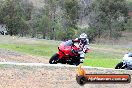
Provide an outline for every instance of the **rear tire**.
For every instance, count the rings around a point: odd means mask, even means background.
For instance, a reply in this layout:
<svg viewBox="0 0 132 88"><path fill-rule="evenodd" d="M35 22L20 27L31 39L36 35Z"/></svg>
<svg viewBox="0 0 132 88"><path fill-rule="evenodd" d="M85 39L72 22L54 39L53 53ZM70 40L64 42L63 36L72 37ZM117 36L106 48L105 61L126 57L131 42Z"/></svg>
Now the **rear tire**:
<svg viewBox="0 0 132 88"><path fill-rule="evenodd" d="M77 67L80 63L80 57L78 58L77 59L75 63L75 64Z"/></svg>
<svg viewBox="0 0 132 88"><path fill-rule="evenodd" d="M56 53L50 58L49 63L52 64L57 64L57 63L59 60L59 55Z"/></svg>
<svg viewBox="0 0 132 88"><path fill-rule="evenodd" d="M74 64L77 66L80 64L80 61L79 61Z"/></svg>
<svg viewBox="0 0 132 88"><path fill-rule="evenodd" d="M80 60L75 60L77 61L72 61L69 63L67 64L74 65L78 66L80 64Z"/></svg>
<svg viewBox="0 0 132 88"><path fill-rule="evenodd" d="M125 69L126 66L122 66L124 65L123 62L121 62L117 64L115 68L116 69Z"/></svg>

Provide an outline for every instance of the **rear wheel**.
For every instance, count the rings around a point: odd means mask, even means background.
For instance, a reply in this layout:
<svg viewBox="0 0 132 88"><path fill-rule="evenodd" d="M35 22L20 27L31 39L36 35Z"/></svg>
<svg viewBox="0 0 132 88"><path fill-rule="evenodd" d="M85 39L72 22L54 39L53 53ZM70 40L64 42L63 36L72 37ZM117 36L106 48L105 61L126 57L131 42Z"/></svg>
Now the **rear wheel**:
<svg viewBox="0 0 132 88"><path fill-rule="evenodd" d="M121 62L117 64L115 68L116 69L125 69L126 66L124 66L123 62Z"/></svg>
<svg viewBox="0 0 132 88"><path fill-rule="evenodd" d="M60 56L56 53L50 58L49 63L52 64L57 64L58 60L59 62L59 57L57 56Z"/></svg>
<svg viewBox="0 0 132 88"><path fill-rule="evenodd" d="M80 63L80 56L78 56L75 61L75 65L78 66Z"/></svg>
<svg viewBox="0 0 132 88"><path fill-rule="evenodd" d="M78 66L80 63L81 62L78 62L74 65Z"/></svg>
<svg viewBox="0 0 132 88"><path fill-rule="evenodd" d="M75 57L73 58L72 59L72 60L70 64L73 65L74 65L78 66L80 63L80 59L79 58L81 57Z"/></svg>

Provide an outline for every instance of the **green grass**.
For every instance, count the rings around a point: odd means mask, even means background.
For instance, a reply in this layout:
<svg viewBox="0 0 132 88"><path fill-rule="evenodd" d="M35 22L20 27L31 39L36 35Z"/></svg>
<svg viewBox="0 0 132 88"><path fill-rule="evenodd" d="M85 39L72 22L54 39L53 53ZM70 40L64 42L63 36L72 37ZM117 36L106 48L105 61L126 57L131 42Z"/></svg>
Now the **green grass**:
<svg viewBox="0 0 132 88"><path fill-rule="evenodd" d="M22 44L16 45L18 44L0 44L0 48L3 48L12 50L21 52L34 55L43 56L49 57L55 53L56 50L57 52L57 46L47 45L36 45Z"/></svg>
<svg viewBox="0 0 132 88"><path fill-rule="evenodd" d="M121 61L122 55L119 53L117 53L109 51L102 51L104 50L100 51L93 50L93 51L87 54L86 57L85 62L82 64L86 66L101 67L114 68L118 62L119 63Z"/></svg>
<svg viewBox="0 0 132 88"><path fill-rule="evenodd" d="M120 62L123 56L123 55L122 51L127 51L129 50L127 49L132 50L132 48L128 48L120 46L106 45L102 45L90 44L91 48L91 52L87 53L85 57L85 62L82 64L88 66L103 67L107 67L114 68L116 64ZM20 52L33 55L42 56L50 58L53 54L57 52L57 48L60 42L48 40L33 40L32 42L27 39L25 43L25 39L23 43L23 41L18 41L20 40L22 40L18 38L17 40L16 38L17 42L16 43L14 39L13 43L10 38L10 43L9 45L8 41L4 42L5 43L0 43L0 48L8 49L11 50Z"/></svg>
<svg viewBox="0 0 132 88"><path fill-rule="evenodd" d="M118 59L86 59L83 65L88 66L96 67L100 67L113 68L117 65L116 64L120 62L122 60Z"/></svg>

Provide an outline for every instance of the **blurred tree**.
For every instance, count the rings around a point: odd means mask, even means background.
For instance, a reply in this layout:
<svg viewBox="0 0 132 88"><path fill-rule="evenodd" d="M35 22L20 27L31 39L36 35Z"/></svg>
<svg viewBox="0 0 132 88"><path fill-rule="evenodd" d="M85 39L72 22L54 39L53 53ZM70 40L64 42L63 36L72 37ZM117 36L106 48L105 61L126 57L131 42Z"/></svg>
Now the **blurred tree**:
<svg viewBox="0 0 132 88"><path fill-rule="evenodd" d="M116 38L120 37L120 34L122 30L126 30L124 28L124 26L127 16L128 11L127 6L125 0L95 0L90 6L87 10L90 22L89 20L89 24L91 28L92 27L96 32L95 33L96 37L99 37L106 34L108 37L112 38L112 37Z"/></svg>
<svg viewBox="0 0 132 88"><path fill-rule="evenodd" d="M79 12L78 14L79 8L78 0L65 0L64 3L65 7L64 18L66 19L68 27L70 27L77 28L77 24L79 17Z"/></svg>
<svg viewBox="0 0 132 88"><path fill-rule="evenodd" d="M29 26L27 22L26 21L28 20L28 16L27 9L24 9L21 5L23 2L20 0L3 0L1 5L0 8L1 6L0 12L0 16L2 17L0 17L2 21L2 23L6 24L8 31L8 32L11 36L14 35L20 34L22 36L26 34L28 34L27 31L30 27ZM28 12L31 13L31 11Z"/></svg>

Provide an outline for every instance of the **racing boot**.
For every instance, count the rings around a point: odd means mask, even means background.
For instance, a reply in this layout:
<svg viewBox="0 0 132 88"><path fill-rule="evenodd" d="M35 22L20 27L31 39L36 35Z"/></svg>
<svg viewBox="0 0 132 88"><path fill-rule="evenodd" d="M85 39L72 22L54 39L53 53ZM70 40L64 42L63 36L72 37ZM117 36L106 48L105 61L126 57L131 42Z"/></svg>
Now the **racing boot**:
<svg viewBox="0 0 132 88"><path fill-rule="evenodd" d="M80 63L83 63L84 61L84 57L80 57Z"/></svg>

